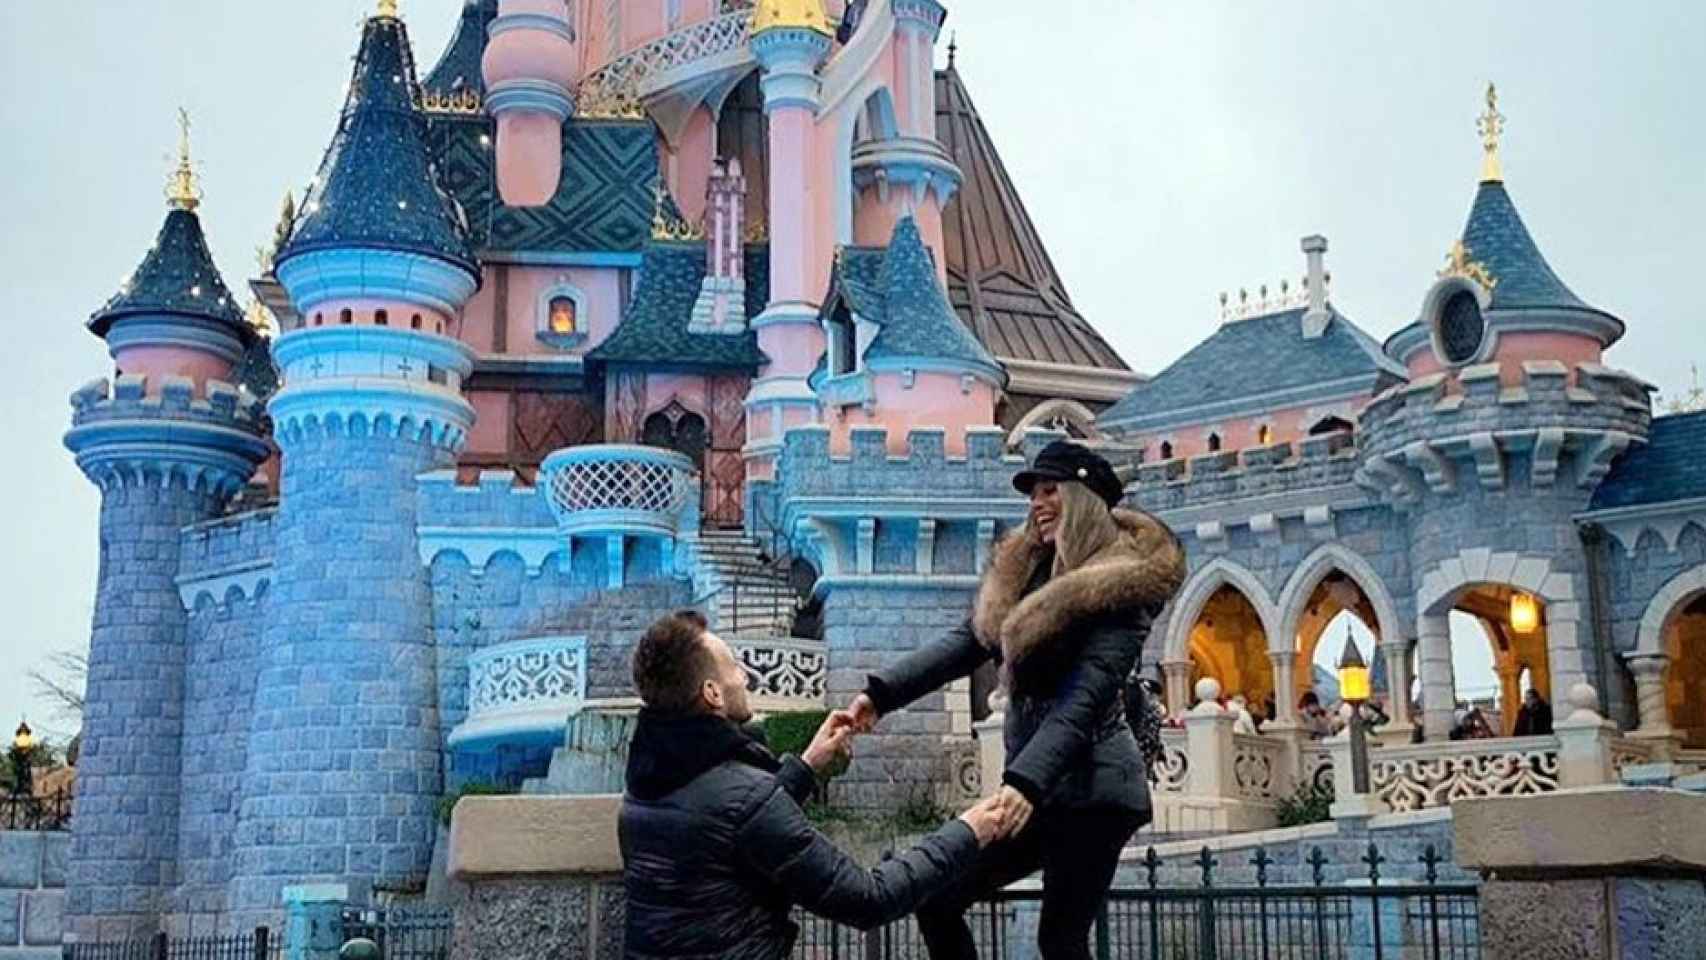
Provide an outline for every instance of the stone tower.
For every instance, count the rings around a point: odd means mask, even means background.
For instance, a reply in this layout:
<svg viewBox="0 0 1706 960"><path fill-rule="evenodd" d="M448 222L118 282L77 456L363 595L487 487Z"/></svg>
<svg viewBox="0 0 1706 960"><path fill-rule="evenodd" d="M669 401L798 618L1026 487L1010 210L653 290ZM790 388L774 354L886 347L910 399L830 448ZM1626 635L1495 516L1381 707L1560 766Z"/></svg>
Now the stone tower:
<svg viewBox="0 0 1706 960"><path fill-rule="evenodd" d="M82 470L101 490L100 561L89 658L87 698L75 804L76 829L71 852L67 932L110 937L151 935L176 875L185 667L186 616L176 583L181 527L217 516L268 455L259 403L227 381L256 336L212 262L197 213L200 193L189 157L187 117L179 165L168 188L169 212L154 245L121 290L91 317L89 330L105 340L115 365L116 380L91 383L72 396L73 426L65 440Z"/></svg>
<svg viewBox="0 0 1706 960"><path fill-rule="evenodd" d="M340 124L276 269L299 318L274 349L285 383L270 405L283 463L274 563L276 590L264 635L240 806L230 902L239 919L277 910L283 885L317 881L345 882L358 901L376 887L407 887L424 880L431 853L442 746L429 618L430 596L417 542L416 475L452 464L475 415L460 391L474 354L454 337L462 308L477 287L479 274L456 205L437 189L423 140L424 120L413 98L417 78L405 25L383 6L366 24Z"/></svg>

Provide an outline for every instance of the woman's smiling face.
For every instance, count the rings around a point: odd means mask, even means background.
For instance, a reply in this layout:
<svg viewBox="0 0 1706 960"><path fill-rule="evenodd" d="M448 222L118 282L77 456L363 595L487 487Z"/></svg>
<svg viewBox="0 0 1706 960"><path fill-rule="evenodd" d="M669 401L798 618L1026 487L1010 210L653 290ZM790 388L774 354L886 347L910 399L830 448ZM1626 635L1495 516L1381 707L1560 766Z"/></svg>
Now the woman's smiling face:
<svg viewBox="0 0 1706 960"><path fill-rule="evenodd" d="M1031 521L1044 543L1053 543L1058 530L1062 506L1059 484L1053 481L1038 481L1033 486L1030 495L1030 507Z"/></svg>

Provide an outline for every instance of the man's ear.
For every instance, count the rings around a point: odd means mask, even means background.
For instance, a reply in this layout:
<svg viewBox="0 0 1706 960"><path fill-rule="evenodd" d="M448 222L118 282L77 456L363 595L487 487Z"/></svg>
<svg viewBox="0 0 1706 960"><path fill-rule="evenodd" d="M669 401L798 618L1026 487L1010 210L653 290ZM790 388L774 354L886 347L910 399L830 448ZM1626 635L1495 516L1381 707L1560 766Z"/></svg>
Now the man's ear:
<svg viewBox="0 0 1706 960"><path fill-rule="evenodd" d="M712 679L708 678L702 682L700 690L700 699L709 712L720 713L724 706L724 695L721 686Z"/></svg>

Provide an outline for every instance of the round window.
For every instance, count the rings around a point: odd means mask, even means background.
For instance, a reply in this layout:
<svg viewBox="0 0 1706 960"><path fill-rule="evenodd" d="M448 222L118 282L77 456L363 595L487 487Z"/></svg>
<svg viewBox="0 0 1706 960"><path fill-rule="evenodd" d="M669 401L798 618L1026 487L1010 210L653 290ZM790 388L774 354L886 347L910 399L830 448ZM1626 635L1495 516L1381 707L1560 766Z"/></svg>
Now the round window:
<svg viewBox="0 0 1706 960"><path fill-rule="evenodd" d="M1481 348L1485 333L1485 322L1476 296L1468 290L1460 290L1448 298L1440 310L1437 325L1439 341L1446 361L1453 364L1466 363L1475 357Z"/></svg>

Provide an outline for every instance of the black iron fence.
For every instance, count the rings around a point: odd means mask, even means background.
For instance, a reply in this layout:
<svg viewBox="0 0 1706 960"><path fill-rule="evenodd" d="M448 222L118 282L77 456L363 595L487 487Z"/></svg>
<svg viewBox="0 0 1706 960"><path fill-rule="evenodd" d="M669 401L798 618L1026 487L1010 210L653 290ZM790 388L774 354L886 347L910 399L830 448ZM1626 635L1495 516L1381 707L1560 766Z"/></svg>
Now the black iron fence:
<svg viewBox="0 0 1706 960"><path fill-rule="evenodd" d="M449 908L411 906L373 909L352 908L343 912L343 940L366 939L377 945L382 960L448 960L454 915Z"/></svg>
<svg viewBox="0 0 1706 960"><path fill-rule="evenodd" d="M47 795L13 794L0 796L0 829L23 831L60 831L69 829L72 809L72 798L68 791L61 790Z"/></svg>
<svg viewBox="0 0 1706 960"><path fill-rule="evenodd" d="M1480 960L1477 887L1438 881L1443 859L1430 844L1418 859L1423 871L1420 880L1391 882L1382 878L1381 868L1391 863L1372 843L1359 861L1361 876L1330 885L1325 878L1334 864L1316 847L1302 866L1309 872L1306 883L1269 882L1274 861L1262 847L1247 862L1256 869L1254 885L1219 886L1214 876L1220 861L1205 847L1196 860L1201 879L1195 886L1163 887L1157 881L1162 862L1151 847L1143 864L1148 882L1143 887L1115 887L1091 934L1093 955L1105 960ZM800 960L927 960L928 953L911 918L864 933L800 912L796 918L802 930L793 955ZM977 905L968 918L984 960L1018 960L1034 956L1041 891L1004 891L991 901Z"/></svg>
<svg viewBox="0 0 1706 960"><path fill-rule="evenodd" d="M66 944L63 950L64 960L281 960L283 953L282 937L268 927L261 926L248 933L220 936L198 936L172 937L163 931L151 938L119 941Z"/></svg>

